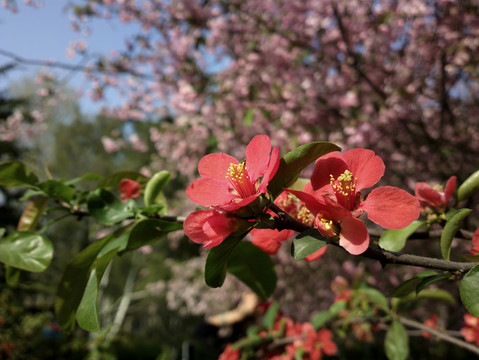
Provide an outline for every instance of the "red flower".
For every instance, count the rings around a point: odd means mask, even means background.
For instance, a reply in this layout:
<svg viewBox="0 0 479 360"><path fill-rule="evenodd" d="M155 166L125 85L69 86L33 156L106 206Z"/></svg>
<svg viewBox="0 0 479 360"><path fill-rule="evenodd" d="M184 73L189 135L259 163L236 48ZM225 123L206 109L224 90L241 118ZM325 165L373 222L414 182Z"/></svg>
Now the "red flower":
<svg viewBox="0 0 479 360"><path fill-rule="evenodd" d="M470 252L472 255L476 255L479 254L479 228L477 228L473 234L472 241L473 246Z"/></svg>
<svg viewBox="0 0 479 360"><path fill-rule="evenodd" d="M433 329L437 329L438 327L437 321L438 317L437 314L433 314L430 319L428 319L424 321L424 325ZM425 331L423 331L422 334L423 337L428 339L429 337L430 339L431 335L429 332Z"/></svg>
<svg viewBox="0 0 479 360"><path fill-rule="evenodd" d="M250 233L252 236L252 243L259 248L265 252L271 255L276 254L281 246L282 242L288 240L293 236L294 232L293 230L285 230L279 231L275 229L253 229Z"/></svg>
<svg viewBox="0 0 479 360"><path fill-rule="evenodd" d="M218 359L219 360L239 360L240 358L240 350L238 349L232 349L232 343L228 344L222 354L221 353Z"/></svg>
<svg viewBox="0 0 479 360"><path fill-rule="evenodd" d="M129 179L122 179L119 186L119 189L121 193L121 201L125 201L129 199L134 199L140 196L140 193L141 189L140 184L136 181Z"/></svg>
<svg viewBox="0 0 479 360"><path fill-rule="evenodd" d="M465 325L460 331L463 336L467 342L475 342L478 347L479 345L479 318L475 317L472 315L468 313L467 312L464 316Z"/></svg>
<svg viewBox="0 0 479 360"><path fill-rule="evenodd" d="M438 211L443 212L447 206L452 195L453 195L456 185L457 180L456 176L452 176L447 182L444 191L441 186L437 185L432 187L428 184L424 182L420 182L415 185L415 194L419 201L420 200L423 206L427 206L428 205Z"/></svg>
<svg viewBox="0 0 479 360"><path fill-rule="evenodd" d="M373 151L365 149L352 149L342 154L332 153L326 155L317 160L310 182L305 187L302 192L290 191L302 200L315 217L314 226L326 237L339 237L339 244L350 253L355 255L363 253L369 247L369 234L363 222L356 218L366 211L370 220L385 228L394 229L400 229L408 225L419 216L420 206L419 201L413 196L398 188L387 186L376 188L364 199L360 191L376 184L384 174L385 167L383 161Z"/></svg>
<svg viewBox="0 0 479 360"><path fill-rule="evenodd" d="M198 165L198 170L201 177L193 181L186 190L187 196L198 205L217 207L227 211L233 211L249 204L262 194L267 193L267 185L278 169L279 163L279 149L275 146L271 151L271 143L269 137L265 135L258 135L253 138L246 149L246 160L241 162L229 155L222 153L216 153L203 156Z"/></svg>
<svg viewBox="0 0 479 360"><path fill-rule="evenodd" d="M227 213L218 211L214 209L206 209L193 212L184 220L184 232L186 236L196 243L201 244L206 248L210 248L218 245L230 235L241 227L250 225L247 221L236 217L230 217Z"/></svg>

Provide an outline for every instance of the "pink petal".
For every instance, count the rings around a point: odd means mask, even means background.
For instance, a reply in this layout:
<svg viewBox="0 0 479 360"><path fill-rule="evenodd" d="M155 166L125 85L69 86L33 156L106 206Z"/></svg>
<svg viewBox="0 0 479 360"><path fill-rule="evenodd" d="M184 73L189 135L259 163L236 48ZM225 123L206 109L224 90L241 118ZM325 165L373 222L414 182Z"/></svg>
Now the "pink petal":
<svg viewBox="0 0 479 360"><path fill-rule="evenodd" d="M229 187L225 180L222 181L218 179L208 177L206 178L200 178L193 181L186 189L186 195L194 202L205 207L214 206L219 206L227 204L237 197L229 192Z"/></svg>
<svg viewBox="0 0 479 360"><path fill-rule="evenodd" d="M198 169L200 176L205 177L209 177L221 180L224 180L228 172L229 168L231 164L239 164L238 160L231 156L223 153L212 153L214 154L209 154L200 159L198 165Z"/></svg>
<svg viewBox="0 0 479 360"><path fill-rule="evenodd" d="M207 218L213 215L217 211L209 209L195 211L188 215L184 222L184 232L187 237L191 240L197 243L202 244L208 243L211 241L203 231L203 226Z"/></svg>
<svg viewBox="0 0 479 360"><path fill-rule="evenodd" d="M246 164L247 170L251 180L254 181L265 174L268 169L268 165L270 160L271 147L271 143L270 138L266 135L256 135L251 141L248 145L245 152L246 160Z"/></svg>
<svg viewBox="0 0 479 360"><path fill-rule="evenodd" d="M341 228L339 244L347 251L351 254L358 255L364 252L368 248L369 244L369 235L366 227L362 221L356 218L348 217L341 220Z"/></svg>
<svg viewBox="0 0 479 360"><path fill-rule="evenodd" d="M415 184L415 194L417 199L430 205L435 208L440 208L443 204L443 200L440 193L434 189L427 183L423 182L420 182Z"/></svg>
<svg viewBox="0 0 479 360"><path fill-rule="evenodd" d="M376 184L384 174L385 170L385 166L383 160L372 151L367 149L359 148L356 149L352 149L343 153L342 156L344 160L347 164L348 168L352 173L355 178L357 178L356 187L357 191L368 188Z"/></svg>
<svg viewBox="0 0 479 360"><path fill-rule="evenodd" d="M455 190L457 181L457 177L455 176L451 176L453 177L450 177L446 184L444 194L445 200L445 204L443 205L447 206L451 197L453 194Z"/></svg>
<svg viewBox="0 0 479 360"><path fill-rule="evenodd" d="M420 213L420 203L415 197L405 191L395 187L386 186L373 189L366 199L357 207L367 212L369 219L382 227L390 229L400 229L406 227L413 221L417 219Z"/></svg>
<svg viewBox="0 0 479 360"><path fill-rule="evenodd" d="M334 153L332 155L326 154L330 156L324 156L320 158L316 161L311 180L312 189L316 192L317 191L325 191L325 189L330 190L330 175L332 175L335 179L345 171L348 167L347 163L342 159L340 154Z"/></svg>

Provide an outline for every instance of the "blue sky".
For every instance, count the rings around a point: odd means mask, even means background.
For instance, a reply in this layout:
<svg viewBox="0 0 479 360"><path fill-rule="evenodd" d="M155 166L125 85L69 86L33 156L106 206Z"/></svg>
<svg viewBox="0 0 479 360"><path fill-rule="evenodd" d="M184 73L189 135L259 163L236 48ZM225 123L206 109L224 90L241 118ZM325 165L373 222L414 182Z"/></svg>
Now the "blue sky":
<svg viewBox="0 0 479 360"><path fill-rule="evenodd" d="M92 32L90 36L85 36L71 30L69 16L65 11L66 1L58 0L45 0L42 8L36 9L23 5L23 0L18 0L19 13L13 13L0 7L0 49L13 53L23 58L39 60L53 60L75 65L81 60L79 56L69 60L66 55L66 51L71 41L83 39L87 41L89 51L104 53L108 51L122 48L124 38L131 32L132 28L113 21L97 21L92 26ZM14 81L21 77L35 74L39 67L29 66L23 66L18 70L9 72L6 77L0 78L0 89L5 88L5 82ZM84 86L83 74L69 75L69 83L73 86ZM81 105L86 112L94 111L98 106L87 99L81 99ZM0 67L12 60L0 54Z"/></svg>

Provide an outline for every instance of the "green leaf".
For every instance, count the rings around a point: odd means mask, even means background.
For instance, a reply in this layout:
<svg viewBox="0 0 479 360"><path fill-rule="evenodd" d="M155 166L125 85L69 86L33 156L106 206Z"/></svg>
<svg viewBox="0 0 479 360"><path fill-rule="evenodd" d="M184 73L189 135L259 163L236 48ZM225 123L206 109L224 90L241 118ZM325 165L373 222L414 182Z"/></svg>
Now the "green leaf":
<svg viewBox="0 0 479 360"><path fill-rule="evenodd" d="M254 116L254 112L251 108L247 110L245 115L243 119L244 124L246 127L250 127L253 121Z"/></svg>
<svg viewBox="0 0 479 360"><path fill-rule="evenodd" d="M20 277L21 271L21 270L15 268L10 266L6 265L6 272L5 276L7 284L10 286L16 285L18 282Z"/></svg>
<svg viewBox="0 0 479 360"><path fill-rule="evenodd" d="M174 222L167 221L159 219L148 219L140 222L136 224L129 234L128 243L126 247L125 251L133 250L162 239L167 233L174 231L180 230L183 228L182 224Z"/></svg>
<svg viewBox="0 0 479 360"><path fill-rule="evenodd" d="M407 240L414 232L427 223L426 221L420 221L416 220L406 227L402 229L394 230L389 229L384 231L381 236L379 240L379 246L384 249L389 251L393 251L397 252L403 249L405 245Z"/></svg>
<svg viewBox="0 0 479 360"><path fill-rule="evenodd" d="M76 192L74 188L70 186L64 184L63 182L55 180L47 180L43 182L38 184L38 187L47 195L57 200L64 201L68 203L71 202Z"/></svg>
<svg viewBox="0 0 479 360"><path fill-rule="evenodd" d="M157 173L150 179L146 185L144 193L144 202L146 206L154 205L159 199L164 201L164 197L159 196L166 184L170 181L171 177L171 173L165 170Z"/></svg>
<svg viewBox="0 0 479 360"><path fill-rule="evenodd" d="M316 330L317 330L325 326L325 324L333 318L335 317L335 313L334 315L331 311L326 310L319 313L313 316L311 320L311 323Z"/></svg>
<svg viewBox="0 0 479 360"><path fill-rule="evenodd" d="M279 303L276 301L270 305L265 314L263 318L263 326L269 329L273 329L279 309Z"/></svg>
<svg viewBox="0 0 479 360"><path fill-rule="evenodd" d="M49 199L45 197L38 197L28 202L21 216L17 226L17 231L33 231L36 227L46 208Z"/></svg>
<svg viewBox="0 0 479 360"><path fill-rule="evenodd" d="M227 268L227 261L233 250L246 234L245 232L240 235L234 234L231 235L220 244L212 248L207 255L205 263L205 281L208 286L216 288L222 286L226 276Z"/></svg>
<svg viewBox="0 0 479 360"><path fill-rule="evenodd" d="M22 231L12 233L0 241L0 262L18 269L34 272L42 272L50 265L53 255L53 245L47 238L42 235L32 232Z"/></svg>
<svg viewBox="0 0 479 360"><path fill-rule="evenodd" d="M450 254L452 242L456 233L459 229L461 225L463 220L467 217L472 210L464 208L465 209L461 209L448 220L445 225L442 233L440 242L441 248L441 253L444 260L450 260Z"/></svg>
<svg viewBox="0 0 479 360"><path fill-rule="evenodd" d="M470 314L471 313L474 317L479 317L479 265L477 265L469 271L464 277L461 282L459 287L460 293L460 297L463 304Z"/></svg>
<svg viewBox="0 0 479 360"><path fill-rule="evenodd" d="M479 192L479 170L469 176L459 187L457 191L457 197L459 202L460 202L470 197L476 193Z"/></svg>
<svg viewBox="0 0 479 360"><path fill-rule="evenodd" d="M107 189L118 188L120 183L124 179L129 179L137 181L141 184L145 184L148 180L148 178L140 173L133 171L121 171L110 175L106 177L98 183L97 188L102 188Z"/></svg>
<svg viewBox="0 0 479 360"><path fill-rule="evenodd" d="M389 297L403 297L408 295L415 290L416 286L420 283L422 279L420 278L414 277L403 282L394 289L388 296Z"/></svg>
<svg viewBox="0 0 479 360"><path fill-rule="evenodd" d="M104 178L102 177L104 176L95 173L89 172L87 174L86 172L83 176L72 179L65 182L66 185L74 185L80 182L85 181L98 181Z"/></svg>
<svg viewBox="0 0 479 360"><path fill-rule="evenodd" d="M440 274L436 274L438 275L434 275L423 278L418 284L416 288L416 294L420 293L424 288L432 284L449 278L449 276L448 275Z"/></svg>
<svg viewBox="0 0 479 360"><path fill-rule="evenodd" d="M77 317L77 310L82 302L82 309L79 314L83 326L93 329L95 321L87 317L86 308L93 309L92 303L98 291L93 288L94 280L99 283L103 274L104 270L114 254L124 249L128 238L123 234L126 228L122 228L93 243L86 248L74 257L67 266L58 287L55 302L55 311L56 317L61 327L66 331L72 331L75 326L75 321ZM97 317L97 313L93 312L93 316Z"/></svg>
<svg viewBox="0 0 479 360"><path fill-rule="evenodd" d="M386 334L385 339L385 353L389 360L406 360L409 354L409 342L408 336L406 330L402 324L398 321L393 321Z"/></svg>
<svg viewBox="0 0 479 360"><path fill-rule="evenodd" d="M108 265L117 253L118 249L114 249L101 256L100 256L95 260L94 265L91 269L86 287L76 313L76 318L79 326L88 331L95 332L100 331L101 327L100 326L99 301L98 297L99 293L99 287L101 279Z"/></svg>
<svg viewBox="0 0 479 360"><path fill-rule="evenodd" d="M37 176L28 169L27 169L23 163L16 161L10 161L6 162L0 162L0 186L22 186L35 185L38 181Z"/></svg>
<svg viewBox="0 0 479 360"><path fill-rule="evenodd" d="M276 286L277 279L274 264L270 256L251 243L252 242L241 242L235 247L227 261L227 271L235 276L244 283L260 297L265 301L272 294Z"/></svg>
<svg viewBox="0 0 479 360"><path fill-rule="evenodd" d="M87 201L88 209L92 217L105 224L109 225L117 223L134 215L130 203L128 202L123 203L109 191L102 189L97 189L89 194Z"/></svg>
<svg viewBox="0 0 479 360"><path fill-rule="evenodd" d="M317 237L324 238L316 229L312 229L304 232L298 235L293 241L293 250L292 252L295 260L297 261L302 259L309 255L314 253L326 245L327 245L327 242L319 239Z"/></svg>
<svg viewBox="0 0 479 360"><path fill-rule="evenodd" d="M379 308L387 312L389 311L389 305L387 299L383 294L383 293L376 289L367 287L369 288L364 288L358 289L358 292L361 292L365 294L369 299L371 303L375 305Z"/></svg>
<svg viewBox="0 0 479 360"><path fill-rule="evenodd" d="M342 150L336 145L328 142L314 142L300 146L288 153L281 159L279 167L275 175L269 184L268 189L275 199L284 189L290 186L299 178L301 171L321 156L333 151L338 151Z"/></svg>

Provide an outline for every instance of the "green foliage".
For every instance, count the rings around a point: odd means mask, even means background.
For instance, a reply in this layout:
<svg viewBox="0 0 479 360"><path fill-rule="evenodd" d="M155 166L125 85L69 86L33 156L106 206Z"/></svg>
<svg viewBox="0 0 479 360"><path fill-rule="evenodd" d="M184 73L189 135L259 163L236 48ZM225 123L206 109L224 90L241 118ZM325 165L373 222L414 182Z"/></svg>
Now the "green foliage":
<svg viewBox="0 0 479 360"><path fill-rule="evenodd" d="M0 163L0 186L24 186L33 185L37 183L38 179L36 175L28 169L25 165L20 162L16 161L8 161Z"/></svg>
<svg viewBox="0 0 479 360"><path fill-rule="evenodd" d="M408 226L402 229L395 230L389 229L385 230L381 235L379 242L379 246L383 249L390 251L401 251L404 247L408 238L413 234L421 227L427 223L426 221L415 220Z"/></svg>
<svg viewBox="0 0 479 360"><path fill-rule="evenodd" d="M479 192L479 170L472 174L461 184L457 190L457 198L459 202L463 201L467 199L476 193Z"/></svg>
<svg viewBox="0 0 479 360"><path fill-rule="evenodd" d="M298 235L294 240L292 246L292 253L295 260L300 260L314 253L322 248L327 245L327 241L323 241L322 239L326 239L316 230L312 229L304 232Z"/></svg>
<svg viewBox="0 0 479 360"><path fill-rule="evenodd" d="M440 241L441 248L441 252L443 259L448 260L450 259L450 254L452 242L456 233L459 229L464 219L469 215L472 210L463 208L459 210L451 217L447 221L441 234L441 243Z"/></svg>
<svg viewBox="0 0 479 360"><path fill-rule="evenodd" d="M151 177L151 179L147 182L144 193L144 202L146 206L151 206L149 205L157 204L159 201L166 204L163 197L159 196L162 194L162 190L171 179L171 173L167 171L160 171Z"/></svg>
<svg viewBox="0 0 479 360"><path fill-rule="evenodd" d="M10 234L5 238L0 241L0 261L9 266L19 269L35 272L42 272L49 266L53 256L53 244L44 236L35 232L23 231L18 231Z"/></svg>
<svg viewBox="0 0 479 360"><path fill-rule="evenodd" d="M183 228L182 224L174 222L171 222L159 219L147 219L137 223L130 232L127 245L124 251L130 251L152 243L164 238L165 238L166 234L170 232L180 230Z"/></svg>
<svg viewBox="0 0 479 360"><path fill-rule="evenodd" d="M100 222L107 225L111 225L119 222L133 216L134 215L132 202L129 201L125 202L120 201L113 193L103 189L97 189L89 194L87 202L89 212L91 216Z"/></svg>
<svg viewBox="0 0 479 360"><path fill-rule="evenodd" d="M459 287L461 301L468 311L470 313L474 316L479 317L479 301L478 303L479 295L479 265L477 265L467 273L462 280Z"/></svg>
<svg viewBox="0 0 479 360"><path fill-rule="evenodd" d="M426 270L416 274L414 277L405 281L396 287L389 295L389 297L397 297L399 298L409 296L414 290L417 295L426 287L432 284L440 281L449 279L450 275L446 273L444 274L439 274L432 270Z"/></svg>
<svg viewBox="0 0 479 360"><path fill-rule="evenodd" d="M386 334L384 346L385 352L389 360L406 360L409 355L409 340L405 327L397 320L393 321Z"/></svg>
<svg viewBox="0 0 479 360"><path fill-rule="evenodd" d="M299 177L302 170L319 158L321 156L333 151L338 151L342 150L336 145L328 142L313 142L300 146L283 156L276 174L272 180L270 181L268 189L275 199L283 190L283 188L287 188L293 184Z"/></svg>
<svg viewBox="0 0 479 360"><path fill-rule="evenodd" d="M227 271L235 276L243 282L261 298L266 301L274 291L277 279L274 264L269 255L264 252L251 243L243 241L235 247L227 261Z"/></svg>

